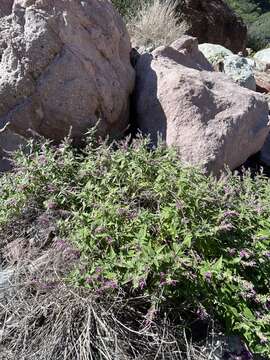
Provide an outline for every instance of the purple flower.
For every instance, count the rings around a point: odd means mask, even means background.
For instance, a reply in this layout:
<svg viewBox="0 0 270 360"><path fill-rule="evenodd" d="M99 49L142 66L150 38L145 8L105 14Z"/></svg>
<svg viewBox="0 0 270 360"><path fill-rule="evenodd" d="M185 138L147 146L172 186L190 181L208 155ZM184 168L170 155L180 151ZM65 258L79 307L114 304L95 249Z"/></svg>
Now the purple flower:
<svg viewBox="0 0 270 360"><path fill-rule="evenodd" d="M177 280L176 280L171 279L167 280L167 285L176 286L177 284Z"/></svg>
<svg viewBox="0 0 270 360"><path fill-rule="evenodd" d="M246 258L247 260L250 256L250 253L246 250L241 250L239 254L241 258Z"/></svg>
<svg viewBox="0 0 270 360"><path fill-rule="evenodd" d="M267 300L265 306L266 309L269 310L270 310L270 300Z"/></svg>
<svg viewBox="0 0 270 360"><path fill-rule="evenodd" d="M269 341L267 337L263 335L261 335L260 338L260 343L263 344L267 344Z"/></svg>
<svg viewBox="0 0 270 360"><path fill-rule="evenodd" d="M97 274L103 273L102 272L102 268L101 267L97 267L95 271L96 273Z"/></svg>
<svg viewBox="0 0 270 360"><path fill-rule="evenodd" d="M104 289L113 289L117 288L117 283L116 281L108 280L109 281L105 281L104 284Z"/></svg>
<svg viewBox="0 0 270 360"><path fill-rule="evenodd" d="M57 281L53 281L49 282L43 281L40 280L35 277L33 277L31 281L31 284L37 286L41 288L41 289L48 290L56 288L59 284Z"/></svg>
<svg viewBox="0 0 270 360"><path fill-rule="evenodd" d="M49 193L53 193L56 189L55 186L51 185L49 185L47 189L47 190Z"/></svg>
<svg viewBox="0 0 270 360"><path fill-rule="evenodd" d="M269 236L263 236L259 238L260 241L264 241L269 239Z"/></svg>
<svg viewBox="0 0 270 360"><path fill-rule="evenodd" d="M188 272L187 274L187 278L191 280L194 280L198 277L196 275L191 272Z"/></svg>
<svg viewBox="0 0 270 360"><path fill-rule="evenodd" d="M73 260L79 259L81 255L81 253L79 250L75 249L68 244L69 243L62 239L57 239L55 242L57 248L63 251L63 253L66 259Z"/></svg>
<svg viewBox="0 0 270 360"><path fill-rule="evenodd" d="M16 206L17 202L16 199L9 199L11 200L7 200L6 204L9 206Z"/></svg>
<svg viewBox="0 0 270 360"><path fill-rule="evenodd" d="M219 230L224 231L228 231L228 232L234 229L235 228L233 224L224 222L222 222L219 227Z"/></svg>
<svg viewBox="0 0 270 360"><path fill-rule="evenodd" d="M138 213L135 211L129 211L127 216L129 220L133 220L137 217Z"/></svg>
<svg viewBox="0 0 270 360"><path fill-rule="evenodd" d="M228 254L231 256L234 256L236 253L236 249L232 248L228 250Z"/></svg>
<svg viewBox="0 0 270 360"><path fill-rule="evenodd" d="M41 284L41 286L45 289L53 289L57 287L59 285L58 282L54 281L55 282L50 282Z"/></svg>
<svg viewBox="0 0 270 360"><path fill-rule="evenodd" d="M57 208L57 204L53 201L49 201L47 204L47 209L49 210L53 210Z"/></svg>
<svg viewBox="0 0 270 360"><path fill-rule="evenodd" d="M50 223L50 218L45 214L41 215L38 219L38 220L41 225L48 226Z"/></svg>
<svg viewBox="0 0 270 360"><path fill-rule="evenodd" d="M238 216L239 216L239 213L236 211L231 210L227 210L227 212L226 210L224 214L223 214L225 218L233 217Z"/></svg>
<svg viewBox="0 0 270 360"><path fill-rule="evenodd" d="M224 193L227 195L232 193L231 188L226 185L224 187Z"/></svg>
<svg viewBox="0 0 270 360"><path fill-rule="evenodd" d="M270 259L270 252L266 252L264 255L269 259Z"/></svg>
<svg viewBox="0 0 270 360"><path fill-rule="evenodd" d="M257 205L255 209L256 211L259 215L262 214L263 210L264 210L262 206L261 205Z"/></svg>
<svg viewBox="0 0 270 360"><path fill-rule="evenodd" d="M166 284L166 279L165 278L166 274L164 272L160 272L160 283L159 281L160 285L161 286L162 286Z"/></svg>
<svg viewBox="0 0 270 360"><path fill-rule="evenodd" d="M196 314L200 320L205 320L209 318L209 316L206 310L203 306L200 306L196 312Z"/></svg>
<svg viewBox="0 0 270 360"><path fill-rule="evenodd" d="M93 284L95 280L96 279L92 276L90 276L86 278L86 283L89 285L93 285Z"/></svg>
<svg viewBox="0 0 270 360"><path fill-rule="evenodd" d="M176 202L176 209L180 210L183 209L183 205L178 199Z"/></svg>
<svg viewBox="0 0 270 360"><path fill-rule="evenodd" d="M47 164L47 159L45 155L40 155L39 158L39 163L44 165Z"/></svg>
<svg viewBox="0 0 270 360"><path fill-rule="evenodd" d="M113 240L111 236L108 236L106 239L106 241L110 246L113 242Z"/></svg>
<svg viewBox="0 0 270 360"><path fill-rule="evenodd" d="M169 279L161 279L160 282L160 286L167 286L165 285L172 286L176 286L177 282L177 280Z"/></svg>
<svg viewBox="0 0 270 360"><path fill-rule="evenodd" d="M146 286L146 280L142 278L142 279L139 280L139 287L142 291Z"/></svg>
<svg viewBox="0 0 270 360"><path fill-rule="evenodd" d="M80 258L81 256L81 255L80 251L75 249L69 248L68 248L66 252L66 258L68 258L70 260L75 260Z"/></svg>
<svg viewBox="0 0 270 360"><path fill-rule="evenodd" d="M253 359L253 357L251 353L251 352L246 349L244 349L241 354L242 360L249 360Z"/></svg>
<svg viewBox="0 0 270 360"><path fill-rule="evenodd" d="M106 228L104 226L100 226L95 229L95 234L97 234L102 233L106 231Z"/></svg>
<svg viewBox="0 0 270 360"><path fill-rule="evenodd" d="M212 277L212 273L211 272L207 272L203 275L205 276L205 280L209 283L211 283Z"/></svg>
<svg viewBox="0 0 270 360"><path fill-rule="evenodd" d="M119 216L123 216L127 215L127 209L123 208L119 208L117 211Z"/></svg>
<svg viewBox="0 0 270 360"><path fill-rule="evenodd" d="M18 186L18 188L20 191L24 191L27 190L28 186L27 184L22 184Z"/></svg>
<svg viewBox="0 0 270 360"><path fill-rule="evenodd" d="M57 238L55 242L56 246L60 249L62 250L66 250L69 246L65 240Z"/></svg>

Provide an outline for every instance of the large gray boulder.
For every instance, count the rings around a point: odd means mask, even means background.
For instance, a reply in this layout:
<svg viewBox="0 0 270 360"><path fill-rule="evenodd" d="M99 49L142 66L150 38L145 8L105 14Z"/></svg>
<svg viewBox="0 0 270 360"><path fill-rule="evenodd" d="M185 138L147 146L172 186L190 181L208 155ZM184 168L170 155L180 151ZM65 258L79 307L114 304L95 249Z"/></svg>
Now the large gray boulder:
<svg viewBox="0 0 270 360"><path fill-rule="evenodd" d="M218 174L227 166L232 170L243 164L248 157L261 149L270 130L268 122L268 105L263 96L247 89L241 87L234 83L224 74L212 71L212 67L198 50L197 40L193 38L181 38L170 46L157 48L152 54L141 55L136 66L137 77L135 97L138 126L144 134L149 134L153 142L157 143L158 133L168 146L175 146L179 151L184 163L199 165L209 173Z"/></svg>
<svg viewBox="0 0 270 360"><path fill-rule="evenodd" d="M10 121L9 130L22 136L29 136L29 129L50 139L58 141L65 137L71 129L71 136L79 140L91 126L97 125L97 135L116 137L121 136L127 127L129 119L129 98L133 90L135 74L130 62L130 53L131 47L128 33L122 19L109 0L14 0L11 14L0 18L0 128ZM5 15L11 11L1 6Z"/></svg>

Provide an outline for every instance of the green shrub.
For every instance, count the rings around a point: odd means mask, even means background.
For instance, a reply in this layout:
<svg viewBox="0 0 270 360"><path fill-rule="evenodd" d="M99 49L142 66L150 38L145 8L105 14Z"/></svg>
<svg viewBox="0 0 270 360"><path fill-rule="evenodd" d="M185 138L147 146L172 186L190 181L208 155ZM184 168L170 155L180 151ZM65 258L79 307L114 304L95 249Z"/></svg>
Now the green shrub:
<svg viewBox="0 0 270 360"><path fill-rule="evenodd" d="M261 14L266 11L270 10L270 1L268 4L267 1L269 0L226 0L227 2L230 6L238 15L242 17L246 24L251 24L258 19Z"/></svg>
<svg viewBox="0 0 270 360"><path fill-rule="evenodd" d="M17 169L12 173L6 174L1 178L0 230L4 231L5 225L19 221L21 214L34 207L45 213L63 210L71 215L59 224L59 246L64 246L69 240L80 253L80 264L69 276L70 282L88 289L98 297L108 292L117 296L142 296L146 294L152 298L153 305L150 318L154 316L156 311L166 311L166 303L175 304L182 317L188 318L196 316L202 319L214 317L222 321L228 332L238 333L246 340L252 350L257 353L270 355L270 320L269 316L270 300L269 278L270 272L270 181L262 176L252 179L247 173L241 178L231 174L219 180L204 175L199 169L183 166L176 151L160 145L157 149L149 149L146 140L138 139L129 146L128 141L111 145L105 143L95 144L91 139L83 152L77 152L67 142L58 148L45 144L41 146L32 145L30 155L16 154Z"/></svg>
<svg viewBox="0 0 270 360"><path fill-rule="evenodd" d="M248 46L257 51L263 48L270 46L270 12L267 12L261 16L249 27L249 31L248 35L249 37L248 42Z"/></svg>
<svg viewBox="0 0 270 360"><path fill-rule="evenodd" d="M135 16L137 11L141 6L141 5L145 3L150 2L150 0L112 0L113 5L114 5L122 16L126 17L130 17Z"/></svg>
<svg viewBox="0 0 270 360"><path fill-rule="evenodd" d="M227 2L230 6L244 21L248 27L248 46L257 51L269 45L270 39L270 0L227 0Z"/></svg>

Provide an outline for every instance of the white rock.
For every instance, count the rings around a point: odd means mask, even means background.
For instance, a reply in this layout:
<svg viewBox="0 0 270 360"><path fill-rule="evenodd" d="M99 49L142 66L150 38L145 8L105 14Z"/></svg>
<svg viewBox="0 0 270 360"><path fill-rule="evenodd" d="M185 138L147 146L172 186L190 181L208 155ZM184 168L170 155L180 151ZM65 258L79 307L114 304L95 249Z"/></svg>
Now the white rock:
<svg viewBox="0 0 270 360"><path fill-rule="evenodd" d="M256 67L256 61L252 58L247 58L249 57L245 58L248 63L252 69L255 69Z"/></svg>
<svg viewBox="0 0 270 360"><path fill-rule="evenodd" d="M246 58L236 55L228 55L230 56L226 56L223 62L224 69L224 73L227 75L234 81L239 85L254 91L256 90L256 83L253 70Z"/></svg>
<svg viewBox="0 0 270 360"><path fill-rule="evenodd" d="M262 63L266 66L267 69L270 68L270 48L265 49L261 50L254 55L254 59Z"/></svg>
<svg viewBox="0 0 270 360"><path fill-rule="evenodd" d="M220 45L207 43L205 43L199 45L199 49L211 64L214 65L218 64L218 63L223 61L227 56L232 55L233 55L232 51L231 51Z"/></svg>

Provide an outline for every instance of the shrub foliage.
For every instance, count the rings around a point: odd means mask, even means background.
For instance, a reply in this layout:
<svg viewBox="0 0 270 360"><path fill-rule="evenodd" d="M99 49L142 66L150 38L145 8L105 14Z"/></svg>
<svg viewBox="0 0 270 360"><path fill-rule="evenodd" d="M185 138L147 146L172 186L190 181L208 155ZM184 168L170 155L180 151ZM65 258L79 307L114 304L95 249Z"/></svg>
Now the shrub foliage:
<svg viewBox="0 0 270 360"><path fill-rule="evenodd" d="M240 15L247 24L251 24L255 21L264 13L268 11L270 11L270 1L268 0L226 0L229 5Z"/></svg>
<svg viewBox="0 0 270 360"><path fill-rule="evenodd" d="M270 45L270 0L227 0L227 2L235 11L239 15L240 15L248 26L248 46L257 51L265 47Z"/></svg>
<svg viewBox="0 0 270 360"><path fill-rule="evenodd" d="M249 46L255 50L259 50L266 47L270 47L270 12L267 12L261 16L250 26L249 31Z"/></svg>
<svg viewBox="0 0 270 360"><path fill-rule="evenodd" d="M182 318L191 319L195 317L202 319L216 318L222 321L227 331L239 334L245 339L251 350L257 353L270 355L270 289L269 285L270 265L270 181L259 175L253 180L247 172L241 179L237 175L229 174L219 180L204 175L199 169L183 166L176 151L160 145L155 149L150 149L146 140L139 138L129 144L129 139L118 144L95 143L91 135L84 150L79 152L72 148L68 141L57 148L48 144L36 145L32 143L28 156L17 152L15 170L1 178L0 230L4 231L6 225L17 220L26 209L34 207L45 214L63 210L69 217L59 223L58 242L64 246L68 241L80 254L79 264L69 275L67 281L87 289L98 297L110 293L112 297L120 292L125 296L140 296L146 294L152 298L152 305L148 315L149 322L160 311L166 311L167 304L174 304Z"/></svg>
<svg viewBox="0 0 270 360"><path fill-rule="evenodd" d="M151 0L112 0L113 5L114 5L122 16L126 17L130 17L135 15L137 10L144 4L151 2Z"/></svg>

